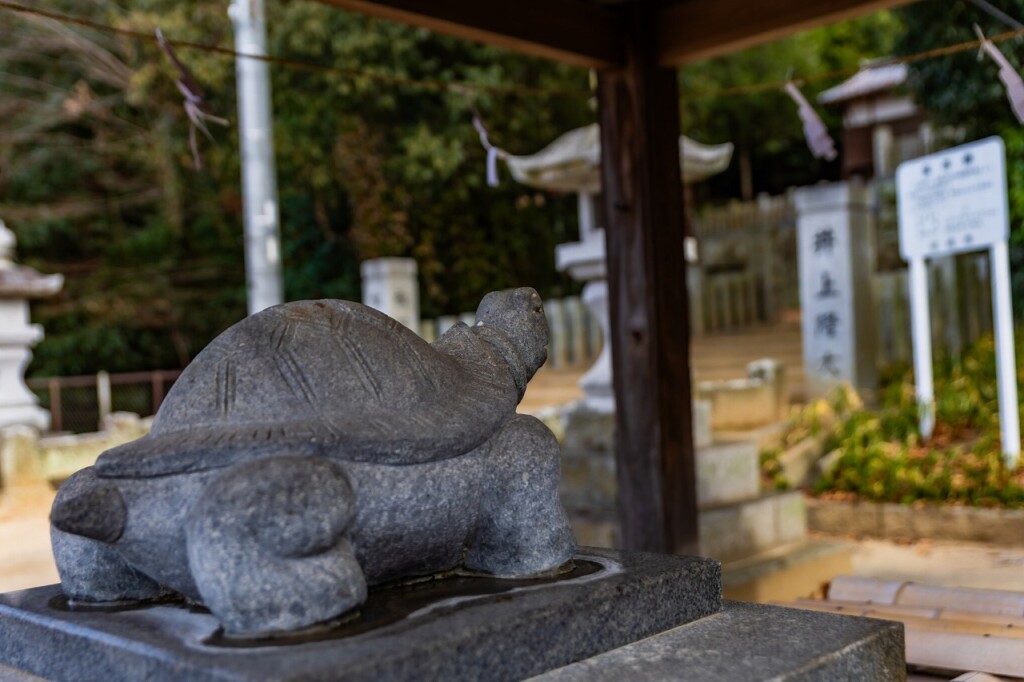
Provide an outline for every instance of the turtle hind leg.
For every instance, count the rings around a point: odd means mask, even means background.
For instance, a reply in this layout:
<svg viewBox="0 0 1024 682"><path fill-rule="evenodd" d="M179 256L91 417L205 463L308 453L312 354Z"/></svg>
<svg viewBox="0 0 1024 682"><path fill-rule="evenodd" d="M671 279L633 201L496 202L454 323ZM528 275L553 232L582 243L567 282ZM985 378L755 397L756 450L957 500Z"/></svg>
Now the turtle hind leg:
<svg viewBox="0 0 1024 682"><path fill-rule="evenodd" d="M124 509L117 504L121 500L116 490L98 479L90 466L76 473L62 485L54 501L51 528L51 542L55 561L65 594L71 599L90 602L134 602L156 599L168 594L166 590L150 578L128 564L114 545L124 520ZM78 528L94 537L67 531Z"/></svg>
<svg viewBox="0 0 1024 682"><path fill-rule="evenodd" d="M488 461L494 472L491 486L482 497L481 520L467 553L465 567L505 577L522 577L552 570L567 562L572 556L576 546L574 537L558 495L560 471L560 448L553 434L543 423L531 416L517 414L494 439Z"/></svg>
<svg viewBox="0 0 1024 682"><path fill-rule="evenodd" d="M262 458L234 466L211 482L190 514L186 528L189 565L203 601L230 635L257 636L293 631L334 619L365 601L366 581L345 532L355 515L354 494L343 471L335 463L320 457L283 456Z"/></svg>

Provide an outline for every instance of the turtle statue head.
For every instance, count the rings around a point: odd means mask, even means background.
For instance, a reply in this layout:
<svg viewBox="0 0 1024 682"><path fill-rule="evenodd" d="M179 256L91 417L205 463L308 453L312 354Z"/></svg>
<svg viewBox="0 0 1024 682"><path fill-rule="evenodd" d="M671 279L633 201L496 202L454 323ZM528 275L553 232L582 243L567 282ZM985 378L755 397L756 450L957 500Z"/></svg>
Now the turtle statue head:
<svg viewBox="0 0 1024 682"><path fill-rule="evenodd" d="M522 380L523 386L547 359L547 349L549 338L548 326L541 298L534 289L525 287L503 291L491 292L484 297L478 307L476 316L477 324L501 332L513 350L516 357L507 358L518 384Z"/></svg>

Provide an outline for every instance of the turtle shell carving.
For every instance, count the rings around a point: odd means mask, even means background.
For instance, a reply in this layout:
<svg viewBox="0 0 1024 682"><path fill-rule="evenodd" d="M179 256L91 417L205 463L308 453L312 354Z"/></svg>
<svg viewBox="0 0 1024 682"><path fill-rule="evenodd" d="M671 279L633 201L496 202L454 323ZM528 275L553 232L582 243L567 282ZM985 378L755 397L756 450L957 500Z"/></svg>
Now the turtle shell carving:
<svg viewBox="0 0 1024 682"><path fill-rule="evenodd" d="M352 461L369 461L385 464L413 464L458 456L479 446L513 412L522 395L498 350L480 330L460 325L436 348L393 319L358 303L336 300L287 303L246 319L227 330L197 356L173 386L154 421L150 435L102 454L96 465L97 475L114 477L163 475L228 466L242 458L281 452L324 455Z"/></svg>

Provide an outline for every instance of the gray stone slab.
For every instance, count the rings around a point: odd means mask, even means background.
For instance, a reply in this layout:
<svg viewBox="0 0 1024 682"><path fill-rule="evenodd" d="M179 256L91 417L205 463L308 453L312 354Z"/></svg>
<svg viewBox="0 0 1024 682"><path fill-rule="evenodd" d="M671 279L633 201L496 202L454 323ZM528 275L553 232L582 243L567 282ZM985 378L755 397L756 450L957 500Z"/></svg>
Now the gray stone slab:
<svg viewBox="0 0 1024 682"><path fill-rule="evenodd" d="M734 682L771 680L781 682L861 682L869 680L897 681L906 679L903 625L898 623L738 602L726 602L723 612L644 640L535 677L533 682L622 682L627 679L654 682L673 680L718 680Z"/></svg>
<svg viewBox="0 0 1024 682"><path fill-rule="evenodd" d="M802 491L770 492L749 500L701 509L701 554L725 561L733 561L748 557L784 544L796 542L806 537L807 524Z"/></svg>
<svg viewBox="0 0 1024 682"><path fill-rule="evenodd" d="M702 507L732 503L756 497L760 491L760 468L758 452L754 441L716 444L696 449L696 468L698 505Z"/></svg>
<svg viewBox="0 0 1024 682"><path fill-rule="evenodd" d="M60 610L60 586L49 586L0 595L0 664L49 679L66 680L321 680L517 680L575 662L718 612L722 605L720 564L708 559L588 549L577 555L577 567L589 561L591 573L545 583L483 579L450 579L372 592L360 618L378 625L363 631L358 620L318 640L286 643L262 641L250 648L228 647L216 638L218 624L211 615L171 604L114 612Z"/></svg>

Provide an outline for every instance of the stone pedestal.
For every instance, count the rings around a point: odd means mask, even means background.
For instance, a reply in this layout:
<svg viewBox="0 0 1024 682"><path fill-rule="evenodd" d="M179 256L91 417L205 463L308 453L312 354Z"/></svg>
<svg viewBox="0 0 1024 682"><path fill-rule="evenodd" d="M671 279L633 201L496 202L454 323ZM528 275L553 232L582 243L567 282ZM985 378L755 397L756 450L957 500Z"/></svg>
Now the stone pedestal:
<svg viewBox="0 0 1024 682"><path fill-rule="evenodd" d="M693 422L696 447L697 487L703 554L723 561L746 557L776 546L801 540L807 535L802 496L799 492L765 495L761 493L758 448L755 440L712 443L710 405L705 401L695 401ZM613 414L596 412L580 406L565 413L560 496L578 539L585 544L613 547L619 544L615 450L615 422Z"/></svg>
<svg viewBox="0 0 1024 682"><path fill-rule="evenodd" d="M760 484L759 449L774 446L779 434L754 432L734 435L733 439L712 441L710 402L694 401L694 423L701 554L723 561L723 583L726 596L769 600L790 599L802 595L843 570L849 571L849 553L846 547L808 537L805 501L801 491L763 492ZM614 416L577 408L564 415L560 495L577 538L584 543L612 548L620 544L614 447Z"/></svg>
<svg viewBox="0 0 1024 682"><path fill-rule="evenodd" d="M24 372L31 358L31 348L43 338L43 329L38 325L30 324L28 299L54 295L62 288L63 278L59 275L44 276L32 269L14 264L14 249L16 242L13 234L0 219L0 428L13 425L25 425L41 430L49 429L50 413L39 407L37 399L24 383Z"/></svg>
<svg viewBox="0 0 1024 682"><path fill-rule="evenodd" d="M858 180L800 188L793 194L796 210L805 375L809 398L824 396L835 386L848 382L860 390L873 390L877 385L875 328L870 276L874 265L874 234L869 192Z"/></svg>
<svg viewBox="0 0 1024 682"><path fill-rule="evenodd" d="M417 275L417 262L411 258L379 258L363 261L360 267L362 279L363 303L390 316L415 332L420 333L419 290Z"/></svg>
<svg viewBox="0 0 1024 682"><path fill-rule="evenodd" d="M596 362L578 381L585 394L584 403L589 409L603 413L613 413L615 408L615 399L612 381L611 346L607 341L610 337L610 325L607 280L601 279L586 283L582 293L583 301L599 324L604 341Z"/></svg>
<svg viewBox="0 0 1024 682"><path fill-rule="evenodd" d="M602 349L596 361L578 383L584 392L583 404L589 410L601 413L614 413L615 402L612 378L610 335L610 318L606 275L604 229L588 227L581 209L581 241L558 245L556 249L556 267L560 270L569 272L573 278L586 283L582 293L582 300L600 326L603 337Z"/></svg>
<svg viewBox="0 0 1024 682"><path fill-rule="evenodd" d="M68 610L58 585L0 595L0 678L6 666L48 679L71 680L297 680L519 680L580 661L720 612L722 604L719 565L709 559L585 549L576 556L576 571L560 579L509 581L482 578L453 578L373 591L357 620L303 640L232 642L217 636L217 622L209 614L182 606L162 605L111 612Z"/></svg>
<svg viewBox="0 0 1024 682"><path fill-rule="evenodd" d="M617 512L617 492L615 450L615 415L611 412L598 412L583 406L578 406L565 413L562 446L560 497L579 543L607 547L618 547L620 535Z"/></svg>
<svg viewBox="0 0 1024 682"><path fill-rule="evenodd" d="M903 627L898 623L722 600L719 565L709 559L587 549L577 555L575 572L559 580L509 581L457 577L374 591L357 620L300 639L233 642L218 634L216 620L201 610L167 604L117 611L69 610L58 585L0 594L0 679L193 681L220 680L483 680L499 682L529 678L549 682L585 681L740 680L900 680L905 678Z"/></svg>

